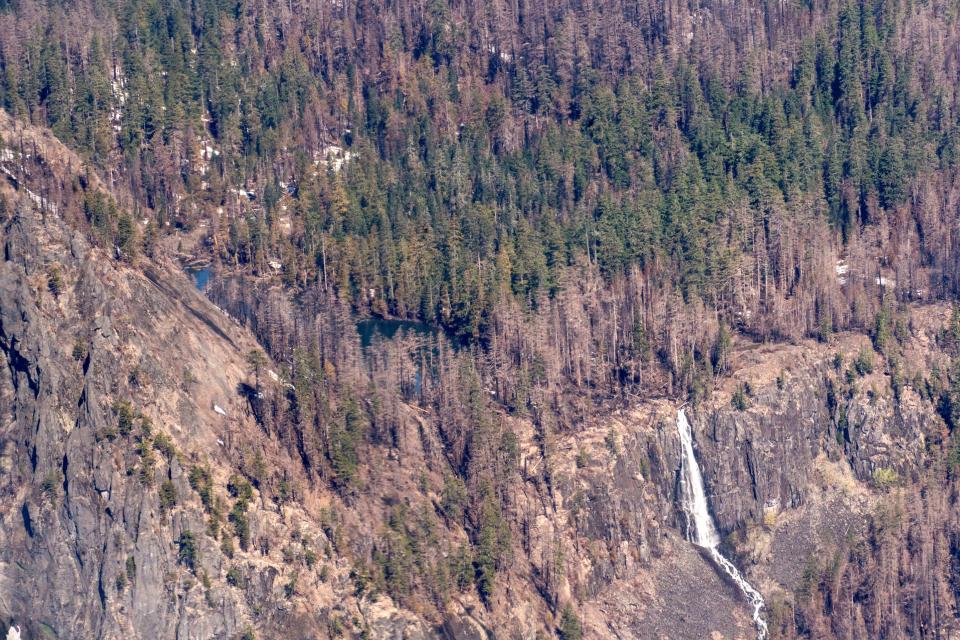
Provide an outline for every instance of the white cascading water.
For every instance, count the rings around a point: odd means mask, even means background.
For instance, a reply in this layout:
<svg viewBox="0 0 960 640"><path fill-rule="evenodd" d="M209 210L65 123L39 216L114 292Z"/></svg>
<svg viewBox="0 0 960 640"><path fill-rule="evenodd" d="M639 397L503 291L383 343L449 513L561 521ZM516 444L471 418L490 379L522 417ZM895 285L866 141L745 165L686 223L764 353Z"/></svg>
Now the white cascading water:
<svg viewBox="0 0 960 640"><path fill-rule="evenodd" d="M720 540L719 535L709 512L702 475L694 454L691 427L682 407L677 414L677 427L681 443L681 482L682 502L687 521L686 538L695 544L707 550L714 561L742 591L753 608L753 621L757 629L757 640L766 640L768 632L767 625L762 613L765 604L762 596L741 574L733 564L718 551Z"/></svg>

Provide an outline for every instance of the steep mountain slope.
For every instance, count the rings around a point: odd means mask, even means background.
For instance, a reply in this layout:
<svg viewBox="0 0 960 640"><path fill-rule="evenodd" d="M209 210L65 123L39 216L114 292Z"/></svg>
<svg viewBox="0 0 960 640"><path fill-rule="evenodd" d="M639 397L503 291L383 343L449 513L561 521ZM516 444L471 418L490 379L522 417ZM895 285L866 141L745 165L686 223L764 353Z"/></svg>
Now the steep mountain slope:
<svg viewBox="0 0 960 640"><path fill-rule="evenodd" d="M370 385L342 427L366 416L392 415L353 446L362 459L347 482L347 450L333 458L334 484L317 479L308 432L287 431L274 398L295 393L303 381L263 355L252 334L202 296L162 250L139 256L77 234L69 205L105 187L47 132L7 122L3 140L22 139L46 178L18 169L3 184L3 259L0 265L0 408L0 619L22 627L25 638L110 638L367 637L532 638L545 635L636 638L753 637L748 608L738 592L682 534L675 400L636 400L626 408L598 413L572 433L545 430L534 417L494 410L480 421L493 446L467 441L464 468L450 462L456 412L400 400L376 414L378 365L366 364L356 332L337 348L354 354ZM790 345L757 345L737 337L724 355L730 375L689 409L711 507L729 552L766 597L773 637L949 637L957 627L956 441L951 432L955 379L948 371L960 345L959 318L944 306L901 307L879 325L875 337L839 333L828 343L806 340ZM456 474L481 474L468 460L490 450L498 453L481 461L499 477L470 497ZM371 346L378 359L409 349L398 337ZM334 372L309 384L333 386Z"/></svg>
<svg viewBox="0 0 960 640"><path fill-rule="evenodd" d="M516 555L537 558L530 570L510 571L506 589L485 607L469 594L460 602L407 603L417 614L396 609L388 598L365 592L364 559L374 521L389 532L399 508L417 514L424 526L442 526L435 512L441 477L434 426L404 408L406 426L420 429L386 450L372 452L386 465L367 493L348 502L308 484L297 462L258 426L252 411L260 387L248 356L258 348L251 336L198 293L181 271L161 256L120 261L73 232L52 203L35 199L28 179L4 183L4 259L0 269L0 344L3 354L2 513L0 616L23 629L25 638L124 637L233 638L248 632L264 635L282 631L286 637L313 637L365 631L375 637L485 636L479 621L527 636L550 625L550 608L572 596L558 565L570 536L540 493L516 480L517 522L536 522L537 540ZM645 543L644 495L630 463L617 463L588 483L594 493L614 495L621 506L593 517L586 531L607 529L621 514L633 520L617 537L627 558L635 554L622 545ZM62 184L72 156L44 132L19 127L18 139L44 138L45 145L29 145ZM623 559L594 568L587 594L600 588L603 575L635 575L634 561ZM448 570L437 551L461 545L456 528L436 533L439 548L420 551L440 572ZM714 579L719 596L699 587L702 596L735 602ZM685 562L706 570L704 562L687 549ZM102 190L102 181L93 179L86 190ZM264 379L273 380L272 365L265 364Z"/></svg>
<svg viewBox="0 0 960 640"><path fill-rule="evenodd" d="M0 312L4 358L3 602L6 614L24 622L30 637L41 637L45 630L61 637L174 636L178 629L193 628L188 638L211 633L232 634L248 622L228 589L214 597L224 599L221 613L213 618L194 614L204 590L187 588L197 578L179 567L177 542L188 531L196 531L198 556L214 563L201 534L207 528L202 511L185 509L194 494L188 481L189 466L210 458L218 471L229 457L223 441L237 447L247 439L233 434L251 430L237 395L237 385L245 379L244 348L254 344L217 310L193 291L184 277L151 268L143 273L113 261L49 213L43 217L25 197L13 200L13 217L5 223ZM219 572L219 563L203 567Z"/></svg>
<svg viewBox="0 0 960 640"><path fill-rule="evenodd" d="M0 617L23 626L25 638L238 637L247 629L292 628L310 638L325 620L301 621L308 609L350 601L349 588L303 580L292 590L300 565L319 563L334 581L342 578L334 556L323 552L326 537L298 503L281 506L233 474L245 466L259 465L263 482L291 464L259 430L248 409L252 380L247 355L258 347L252 337L198 293L182 272L161 258L124 264L78 235L50 205L42 212L23 181L2 184L5 211L0 287L0 347L2 351L2 526L0 530ZM48 167L67 166L72 155L49 139L41 148ZM28 128L17 132L21 139L44 134ZM56 177L68 184L74 177L61 172ZM88 183L91 192L103 186L97 179Z"/></svg>

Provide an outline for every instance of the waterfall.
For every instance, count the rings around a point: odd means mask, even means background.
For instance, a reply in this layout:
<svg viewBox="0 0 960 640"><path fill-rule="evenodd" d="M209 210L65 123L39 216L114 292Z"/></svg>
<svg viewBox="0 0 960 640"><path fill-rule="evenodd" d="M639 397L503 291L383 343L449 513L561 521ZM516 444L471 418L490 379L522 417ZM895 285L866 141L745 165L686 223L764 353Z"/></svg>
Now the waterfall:
<svg viewBox="0 0 960 640"><path fill-rule="evenodd" d="M765 605L762 595L744 578L735 565L720 553L718 549L720 539L708 507L702 475L694 454L691 427L682 407L677 414L677 427L681 444L681 483L682 505L687 520L686 537L696 545L707 550L713 560L741 590L753 609L752 619L756 627L758 640L767 640L767 624L762 614Z"/></svg>

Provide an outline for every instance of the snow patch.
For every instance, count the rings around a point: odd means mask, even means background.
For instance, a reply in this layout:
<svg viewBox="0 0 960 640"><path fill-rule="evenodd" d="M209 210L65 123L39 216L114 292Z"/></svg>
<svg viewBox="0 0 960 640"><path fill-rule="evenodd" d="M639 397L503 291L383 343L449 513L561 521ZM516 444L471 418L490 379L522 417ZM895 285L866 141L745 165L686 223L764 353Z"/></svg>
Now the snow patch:
<svg viewBox="0 0 960 640"><path fill-rule="evenodd" d="M321 166L330 169L335 173L337 173L357 155L337 145L327 145L320 151L314 153L314 165Z"/></svg>
<svg viewBox="0 0 960 640"><path fill-rule="evenodd" d="M240 188L242 189L231 189L228 191L238 197L244 197L248 199L246 200L252 201L256 199L256 192L252 191Z"/></svg>
<svg viewBox="0 0 960 640"><path fill-rule="evenodd" d="M0 172L6 175L18 184L28 196L39 208L50 211L55 214L57 213L57 207L46 199L23 185L21 181L9 170L6 167L0 166Z"/></svg>
<svg viewBox="0 0 960 640"><path fill-rule="evenodd" d="M509 63L513 61L513 54L500 50L494 45L491 45L487 48L490 54L497 55L502 62Z"/></svg>
<svg viewBox="0 0 960 640"><path fill-rule="evenodd" d="M836 260L835 271L837 278L837 280L841 285L846 284L848 277L849 269L849 265L845 261L841 260Z"/></svg>
<svg viewBox="0 0 960 640"><path fill-rule="evenodd" d="M126 80L122 68L114 64L111 85L114 108L111 111L111 118L114 131L118 133L121 132L124 109L128 96L126 89Z"/></svg>

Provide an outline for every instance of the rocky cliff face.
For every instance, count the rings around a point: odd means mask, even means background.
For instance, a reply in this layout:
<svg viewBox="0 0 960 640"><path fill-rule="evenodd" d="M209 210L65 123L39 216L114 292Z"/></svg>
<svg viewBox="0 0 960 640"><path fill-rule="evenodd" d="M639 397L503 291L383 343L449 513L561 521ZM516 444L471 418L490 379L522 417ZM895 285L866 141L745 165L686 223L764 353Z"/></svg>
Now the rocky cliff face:
<svg viewBox="0 0 960 640"><path fill-rule="evenodd" d="M691 409L698 455L706 478L711 509L725 539L724 546L766 596L773 637L951 637L956 628L954 479L945 458L946 425L929 390L931 372L946 369L948 359L937 346L937 337L949 319L948 309L920 306L910 312L910 335L904 338L898 369L892 373L866 336L842 335L827 344L761 346L741 345L734 355L732 379ZM566 536L567 586L583 603L591 635L631 637L704 637L715 631L725 637L751 637L745 607L733 585L724 583L679 535L683 525L676 500L679 456L674 404L657 402L614 415L572 440L557 461L554 516L541 518L543 529Z"/></svg>
<svg viewBox="0 0 960 640"><path fill-rule="evenodd" d="M469 617L427 620L384 599L363 598L350 548L363 546L362 516L332 511L330 492L306 484L300 465L258 426L252 409L257 397L248 356L259 349L253 337L198 292L180 268L160 255L124 261L88 241L21 177L0 183L3 225L0 272L0 620L22 630L22 638L216 638L267 637L316 638L364 632L374 637L430 638L443 621L458 635L469 638L475 625ZM2 119L3 138L22 140L36 154L35 163L49 168L63 189L103 191L103 183L83 170L78 160L46 133Z"/></svg>
<svg viewBox="0 0 960 640"><path fill-rule="evenodd" d="M363 564L396 530L396 513L411 514L419 528L417 559L442 582L466 534L440 517L445 466L440 452L441 424L413 407L401 406L398 433L389 444L371 444L363 493L346 498L310 481L300 460L255 421L256 387L247 355L258 348L250 333L205 299L163 255L124 264L86 241L53 212L42 212L23 191L2 187L13 207L3 228L0 289L0 620L21 626L24 638L237 638L241 637L534 638L556 633L562 603L573 603L587 637L654 638L753 637L747 605L698 550L684 540L678 498L679 445L675 425L677 402L655 400L594 419L575 434L557 436L547 450L526 418L502 417L518 437L519 459L509 484L511 560L489 602L452 587L430 599L413 594L399 603L367 589ZM949 310L912 308L908 330L899 339L896 369L885 364L865 336L841 335L828 344L737 345L727 382L689 409L710 503L727 550L766 597L773 637L952 637L956 632L956 557L960 539L947 429L929 385L948 360L936 342Z"/></svg>
<svg viewBox="0 0 960 640"><path fill-rule="evenodd" d="M775 636L856 637L950 637L956 630L953 549L957 529L952 505L956 491L941 398L930 392L931 381L949 366L949 359L937 346L937 337L949 321L948 309L918 306L910 311L909 331L898 354L882 359L865 336L840 336L828 346L813 344L745 351L739 354L739 369L713 405L698 412L699 449L710 485L714 514L733 547L767 594ZM732 409L728 400L737 384L753 389L746 409Z"/></svg>
<svg viewBox="0 0 960 640"><path fill-rule="evenodd" d="M218 311L179 282L159 286L136 271L117 265L52 220L44 221L24 204L5 229L4 260L0 267L0 348L2 352L3 468L2 584L4 614L23 623L27 637L204 637L234 634L248 622L229 592L207 596L223 600L216 615L196 615L204 591L189 587L195 576L178 569L178 541L186 531L204 531L203 514L168 502L188 503L192 493L186 474L193 451L221 459L226 453L218 442L240 427L235 387L244 374L240 349L244 339ZM216 556L200 550L211 573L218 571ZM50 275L55 268L60 282L51 287ZM226 407L227 417L216 414L214 405Z"/></svg>

